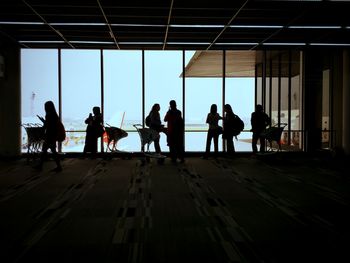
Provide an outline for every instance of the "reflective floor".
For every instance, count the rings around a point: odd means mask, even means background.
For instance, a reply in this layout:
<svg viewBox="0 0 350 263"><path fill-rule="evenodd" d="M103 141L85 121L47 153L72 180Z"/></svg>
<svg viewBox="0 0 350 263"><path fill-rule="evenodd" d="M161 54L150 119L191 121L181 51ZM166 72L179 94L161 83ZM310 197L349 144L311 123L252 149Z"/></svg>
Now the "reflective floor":
<svg viewBox="0 0 350 263"><path fill-rule="evenodd" d="M42 171L32 169L36 162L31 160L0 161L0 233L1 262L101 262L340 262L350 262L349 212L350 204L350 184L346 162L332 159L317 158L304 155L286 155L280 153L252 156L240 156L205 160L195 157L187 158L185 163L172 164L167 158L162 165L154 159L147 161L136 157L129 160L117 159L106 160L100 159L65 158L62 162L63 171L58 173L51 171L55 166L53 161L46 162Z"/></svg>

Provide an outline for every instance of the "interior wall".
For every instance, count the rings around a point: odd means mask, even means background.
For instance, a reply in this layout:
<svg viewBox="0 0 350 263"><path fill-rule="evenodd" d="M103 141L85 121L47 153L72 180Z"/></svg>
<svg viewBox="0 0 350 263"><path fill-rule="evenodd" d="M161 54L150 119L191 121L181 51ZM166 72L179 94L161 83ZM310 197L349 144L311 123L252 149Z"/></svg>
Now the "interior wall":
<svg viewBox="0 0 350 263"><path fill-rule="evenodd" d="M342 99L343 105L342 113L343 111L342 121L343 125L342 134L343 147L345 154L350 155L350 137L349 139L350 131L350 51L348 50L344 50L343 55L343 101Z"/></svg>
<svg viewBox="0 0 350 263"><path fill-rule="evenodd" d="M20 114L20 49L17 45L6 39L0 36L0 53L3 58L4 64L3 62L4 74L0 78L0 152L0 156L11 157L20 155L20 135L21 131L20 126L21 123Z"/></svg>

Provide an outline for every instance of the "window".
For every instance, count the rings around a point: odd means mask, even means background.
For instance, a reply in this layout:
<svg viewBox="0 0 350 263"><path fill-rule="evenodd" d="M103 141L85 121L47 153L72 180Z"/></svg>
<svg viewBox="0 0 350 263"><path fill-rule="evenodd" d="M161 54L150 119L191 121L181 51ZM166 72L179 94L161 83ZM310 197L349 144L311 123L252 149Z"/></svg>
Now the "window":
<svg viewBox="0 0 350 263"><path fill-rule="evenodd" d="M197 51L195 55L193 51L186 51L185 56L187 61L189 60L188 64L193 56L202 56L207 58L205 60L209 59L212 63L209 72L205 71L205 68L201 68L202 65L198 65L202 70L195 72L188 71L186 75L185 92L185 108L186 112L185 117L185 151L205 151L208 125L206 123L206 118L212 104L217 104L218 112L222 117L222 85L223 51ZM219 142L219 150L222 150L222 143ZM213 151L213 142L211 145Z"/></svg>
<svg viewBox="0 0 350 263"><path fill-rule="evenodd" d="M58 51L54 49L21 49L21 81L22 87L21 94L22 123L23 125L30 124L34 124L43 125L37 117L37 115L45 117L45 113L44 106L45 102L50 100L54 102L58 113ZM27 152L27 135L24 127L22 130L22 151Z"/></svg>
<svg viewBox="0 0 350 263"><path fill-rule="evenodd" d="M84 146L86 125L85 121L94 106L101 106L101 81L100 58L100 50L62 50L61 58L62 68L62 120L67 131L67 139L63 142L62 151L78 152L82 152Z"/></svg>
<svg viewBox="0 0 350 263"><path fill-rule="evenodd" d="M142 124L142 51L118 51L107 50L103 51L104 81L104 124L120 128L128 132L128 136L122 139L118 142L117 149L125 151L140 151L140 140L138 134L133 126L135 124Z"/></svg>
<svg viewBox="0 0 350 263"><path fill-rule="evenodd" d="M182 112L182 66L182 51L145 51L145 113L146 117L155 103L159 103L161 108L160 113L162 124L169 105L170 100L175 100L177 104L177 108ZM162 151L168 151L165 134L161 133L160 144Z"/></svg>

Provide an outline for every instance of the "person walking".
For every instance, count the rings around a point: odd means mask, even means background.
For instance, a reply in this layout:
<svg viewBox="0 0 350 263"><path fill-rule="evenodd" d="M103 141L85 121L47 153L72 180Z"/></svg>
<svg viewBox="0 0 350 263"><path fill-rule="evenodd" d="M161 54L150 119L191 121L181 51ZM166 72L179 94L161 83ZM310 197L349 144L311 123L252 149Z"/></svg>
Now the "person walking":
<svg viewBox="0 0 350 263"><path fill-rule="evenodd" d="M182 162L184 162L184 123L181 111L177 109L175 100L171 100L169 109L165 116L164 121L167 122L167 142L169 147L171 160L175 163L178 158Z"/></svg>
<svg viewBox="0 0 350 263"><path fill-rule="evenodd" d="M223 130L221 126L218 125L218 121L222 119L222 118L217 112L217 106L216 104L212 104L210 110L210 111L207 116L206 122L209 126L209 128L207 133L206 146L205 156L202 158L207 159L209 155L211 146L211 142L213 139L214 145L214 156L217 156L218 152L218 138L220 134L222 134Z"/></svg>
<svg viewBox="0 0 350 263"><path fill-rule="evenodd" d="M263 111L263 109L262 105L258 104L257 106L256 104L255 110L251 115L251 124L252 128L251 131L253 132L252 139L252 147L253 153L257 153L258 149L257 150L257 145L258 139L260 142L260 152L264 153L265 149L265 138L263 135L263 133L268 125L270 125L270 119L268 115Z"/></svg>
<svg viewBox="0 0 350 263"><path fill-rule="evenodd" d="M104 132L102 115L100 111L100 107L95 106L94 108L93 106L93 115L91 112L85 122L87 124L85 142L83 153L86 154L86 153L90 153L94 156L97 152L97 146L98 138L102 136Z"/></svg>
<svg viewBox="0 0 350 263"><path fill-rule="evenodd" d="M160 141L160 133L163 129L163 126L165 126L161 124L160 113L159 114L160 109L160 105L157 103L153 105L151 110L148 116L149 120L149 128L157 132L159 136L158 137L158 138L154 140L154 146L156 153L161 154Z"/></svg>
<svg viewBox="0 0 350 263"><path fill-rule="evenodd" d="M225 104L224 107L224 112L225 114L223 120L223 136L226 141L226 145L227 149L226 150L229 155L230 153L230 155L235 153L234 143L233 142L234 134L235 126L234 128L235 123L234 122L235 118L235 114L233 112L232 108L230 104Z"/></svg>
<svg viewBox="0 0 350 263"><path fill-rule="evenodd" d="M44 162L47 158L47 152L49 148L53 155L53 157L56 163L56 168L52 171L58 172L62 171L62 167L60 163L60 159L56 149L56 143L59 139L57 138L61 137L60 131L58 128L62 127L64 132L64 128L61 122L57 113L53 101L47 101L44 105L46 116L45 114L45 118L38 116L43 123L44 133L44 140L42 148L42 152L40 158L40 163L35 167L40 170L41 170Z"/></svg>

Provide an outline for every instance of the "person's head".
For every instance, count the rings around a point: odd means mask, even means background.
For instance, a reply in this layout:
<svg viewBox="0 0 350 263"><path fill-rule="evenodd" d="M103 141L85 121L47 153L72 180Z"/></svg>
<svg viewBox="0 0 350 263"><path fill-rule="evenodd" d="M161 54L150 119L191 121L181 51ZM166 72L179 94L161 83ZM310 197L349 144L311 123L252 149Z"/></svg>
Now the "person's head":
<svg viewBox="0 0 350 263"><path fill-rule="evenodd" d="M216 104L212 104L210 109L210 113L215 114L217 113L217 105Z"/></svg>
<svg viewBox="0 0 350 263"><path fill-rule="evenodd" d="M169 103L170 105L170 109L176 109L176 104L175 100L171 100Z"/></svg>
<svg viewBox="0 0 350 263"><path fill-rule="evenodd" d="M233 112L232 108L230 104L225 104L224 106L224 110L226 113L229 112Z"/></svg>
<svg viewBox="0 0 350 263"><path fill-rule="evenodd" d="M47 101L44 105L45 111L48 115L48 113L52 114L52 113L57 115L57 113L53 102L51 101Z"/></svg>
<svg viewBox="0 0 350 263"><path fill-rule="evenodd" d="M153 105L151 111L154 112L158 112L160 109L160 105L157 103Z"/></svg>
<svg viewBox="0 0 350 263"><path fill-rule="evenodd" d="M263 112L263 108L262 105L258 104L257 106L256 104L256 112Z"/></svg>
<svg viewBox="0 0 350 263"><path fill-rule="evenodd" d="M94 108L93 106L93 111L94 115L99 115L100 113L100 107L96 106Z"/></svg>

